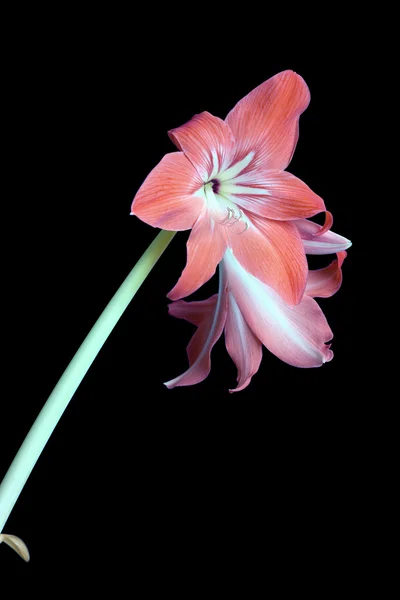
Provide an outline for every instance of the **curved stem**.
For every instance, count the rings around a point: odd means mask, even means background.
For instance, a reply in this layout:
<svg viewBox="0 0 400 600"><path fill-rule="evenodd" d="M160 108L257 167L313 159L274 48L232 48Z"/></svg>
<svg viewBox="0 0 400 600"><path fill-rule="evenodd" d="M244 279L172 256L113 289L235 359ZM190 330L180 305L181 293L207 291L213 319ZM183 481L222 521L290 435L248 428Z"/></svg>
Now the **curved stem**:
<svg viewBox="0 0 400 600"><path fill-rule="evenodd" d="M13 461L0 486L0 534L36 462L73 395L114 327L139 288L177 232L161 231L140 259L117 291L96 322L75 355L52 392L31 428Z"/></svg>

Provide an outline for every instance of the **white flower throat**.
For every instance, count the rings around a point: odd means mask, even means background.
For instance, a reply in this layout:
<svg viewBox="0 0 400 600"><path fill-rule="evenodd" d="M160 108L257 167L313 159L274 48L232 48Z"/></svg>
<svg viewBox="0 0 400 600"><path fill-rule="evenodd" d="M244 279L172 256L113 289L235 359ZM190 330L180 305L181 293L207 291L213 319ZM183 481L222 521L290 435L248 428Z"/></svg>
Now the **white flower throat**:
<svg viewBox="0 0 400 600"><path fill-rule="evenodd" d="M200 194L204 194L207 204L209 210L215 223L231 228L232 233L239 234L244 233L250 225L250 221L236 202L236 194L254 193L254 188L239 185L236 181L237 176L249 165L253 158L255 153L251 151L245 158L228 168L220 167L217 155L213 152L213 168L212 173L199 191Z"/></svg>

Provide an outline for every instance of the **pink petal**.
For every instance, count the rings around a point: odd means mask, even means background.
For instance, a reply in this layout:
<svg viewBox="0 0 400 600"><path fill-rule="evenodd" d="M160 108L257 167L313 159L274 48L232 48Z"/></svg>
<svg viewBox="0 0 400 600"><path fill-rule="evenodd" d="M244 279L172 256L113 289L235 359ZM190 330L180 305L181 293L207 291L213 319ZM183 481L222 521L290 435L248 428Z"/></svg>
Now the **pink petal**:
<svg viewBox="0 0 400 600"><path fill-rule="evenodd" d="M314 297L330 297L338 291L342 282L342 272L341 267L347 254L344 250L338 253L338 258L331 263L328 267L322 269L309 271L305 294L309 296Z"/></svg>
<svg viewBox="0 0 400 600"><path fill-rule="evenodd" d="M194 195L200 188L202 184L197 172L182 152L167 153L160 162L150 173L138 191L132 203L131 213L137 216L145 222L155 227L176 231L190 229L198 217L204 204L204 197Z"/></svg>
<svg viewBox="0 0 400 600"><path fill-rule="evenodd" d="M230 184L224 184L224 189L231 193L233 201L243 208L259 216L279 220L292 220L304 217L310 217L325 210L324 200L316 194L301 180L286 171L271 170L259 172L254 171L238 177Z"/></svg>
<svg viewBox="0 0 400 600"><path fill-rule="evenodd" d="M300 116L308 106L310 99L308 87L302 78L292 71L284 71L271 78L256 88L241 100L228 115L226 119L235 137L237 145L236 160L240 160L252 151L257 151L253 166L269 169L278 169L283 170L288 166L294 151L298 137L298 122Z"/></svg>
<svg viewBox="0 0 400 600"><path fill-rule="evenodd" d="M179 149L183 151L197 171L201 179L205 182L216 175L221 170L225 169L231 160L234 144L234 137L227 123L207 112L203 112L194 116L189 122L175 129L169 131L169 136Z"/></svg>
<svg viewBox="0 0 400 600"><path fill-rule="evenodd" d="M347 239L331 231L327 231L321 235L321 231L325 226L323 227L309 220L302 219L294 222L300 233L306 254L325 254L336 253L348 249L352 243Z"/></svg>
<svg viewBox="0 0 400 600"><path fill-rule="evenodd" d="M247 271L271 287L287 302L292 305L299 303L303 295L306 283L308 267L301 239L296 226L289 222L274 221L247 214L250 225L248 229L241 234L231 232L226 226L228 242L233 251L234 256Z"/></svg>
<svg viewBox="0 0 400 600"><path fill-rule="evenodd" d="M181 375L165 383L166 387L170 389L176 386L183 386L196 384L204 380L209 374L211 367L211 363L210 354L213 347L221 335L224 327L227 309L227 300L225 292L213 296L205 301L187 303L183 300L169 305L170 313L174 316L185 319L191 322L196 321L198 328L196 332L193 336L187 348L188 357L190 366L188 370Z"/></svg>
<svg viewBox="0 0 400 600"><path fill-rule="evenodd" d="M198 327L205 319L213 316L217 302L218 294L215 294L208 299L203 301L196 301L188 302L181 300L171 303L168 307L170 315L180 319L183 319L197 326Z"/></svg>
<svg viewBox="0 0 400 600"><path fill-rule="evenodd" d="M228 310L225 328L225 340L227 351L236 365L238 370L238 375L237 379L238 385L235 389L228 390L231 392L241 391L248 386L253 375L258 371L262 357L262 347L261 343L256 337L246 323L234 297L232 293L228 293Z"/></svg>
<svg viewBox="0 0 400 600"><path fill-rule="evenodd" d="M316 367L332 359L333 353L326 344L332 337L332 333L323 313L317 303L311 298L305 295L300 303L293 307L286 304L276 292L251 275L236 261L231 253L227 251L223 263L226 269L230 290L233 294L244 318L256 337L274 354L288 364L299 367Z"/></svg>
<svg viewBox="0 0 400 600"><path fill-rule="evenodd" d="M330 230L333 224L333 216L331 212L327 211L325 211L325 220L324 224L315 235L320 236L322 235L329 230Z"/></svg>
<svg viewBox="0 0 400 600"><path fill-rule="evenodd" d="M171 300L177 300L193 293L202 285L212 277L226 249L226 241L224 235L224 229L219 225L215 223L208 211L204 209L194 226L187 242L187 263L178 282L168 295Z"/></svg>

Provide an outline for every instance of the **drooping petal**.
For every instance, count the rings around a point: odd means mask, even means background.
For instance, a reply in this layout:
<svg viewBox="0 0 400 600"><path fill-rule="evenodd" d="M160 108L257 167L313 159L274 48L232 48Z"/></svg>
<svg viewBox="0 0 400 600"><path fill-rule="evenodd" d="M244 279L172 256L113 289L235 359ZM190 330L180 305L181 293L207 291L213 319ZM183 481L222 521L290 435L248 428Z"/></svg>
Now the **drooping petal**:
<svg viewBox="0 0 400 600"><path fill-rule="evenodd" d="M341 268L344 260L347 255L347 252L343 251L338 253L337 258L327 267L321 269L309 271L305 294L311 297L330 297L338 291L342 283L342 272Z"/></svg>
<svg viewBox="0 0 400 600"><path fill-rule="evenodd" d="M208 376L211 366L210 354L213 347L221 335L225 324L227 309L227 299L226 294L222 292L213 296L205 301L194 302L188 303L182 300L169 305L170 314L179 318L185 319L191 322L195 321L198 328L187 347L187 352L189 360L189 369L179 376L165 383L166 387L170 389L177 386L193 385L202 381Z"/></svg>
<svg viewBox="0 0 400 600"><path fill-rule="evenodd" d="M225 327L225 340L227 351L236 365L238 372L237 380L238 384L236 388L228 391L232 392L237 392L242 390L249 385L253 375L258 371L262 357L262 344L247 325L232 293L228 293L228 309Z"/></svg>
<svg viewBox="0 0 400 600"><path fill-rule="evenodd" d="M284 71L271 78L256 88L241 100L228 115L226 119L235 137L237 146L236 160L240 160L250 152L255 150L256 154L252 166L268 169L286 169L292 157L298 138L298 122L300 116L308 106L310 99L310 94L307 86L302 77L292 71Z"/></svg>
<svg viewBox="0 0 400 600"><path fill-rule="evenodd" d="M248 229L241 234L233 232L227 227L228 242L233 251L235 257L245 270L271 287L289 304L298 304L303 296L307 278L307 263L301 239L296 226L289 222L283 222L260 218L254 215L247 214L249 225Z"/></svg>
<svg viewBox="0 0 400 600"><path fill-rule="evenodd" d="M213 316L216 307L218 294L215 294L208 299L203 301L196 301L188 302L181 300L168 304L169 314L177 318L185 320L193 324L197 327L206 319Z"/></svg>
<svg viewBox="0 0 400 600"><path fill-rule="evenodd" d="M160 162L150 173L138 191L132 203L131 213L152 226L175 231L190 229L200 214L205 202L204 195L196 195L202 184L197 172L182 152L167 153Z"/></svg>
<svg viewBox="0 0 400 600"><path fill-rule="evenodd" d="M168 295L171 300L176 300L188 296L193 293L202 285L211 278L226 249L226 241L223 227L217 224L212 218L207 209L204 209L194 226L187 242L187 263L178 282Z"/></svg>
<svg viewBox="0 0 400 600"><path fill-rule="evenodd" d="M306 254L327 254L336 253L348 249L352 244L352 242L344 237L329 230L321 235L320 232L322 228L321 226L311 221L304 219L293 221L300 233Z"/></svg>
<svg viewBox="0 0 400 600"><path fill-rule="evenodd" d="M232 194L235 202L243 208L259 216L279 220L291 220L314 216L320 212L325 211L325 205L323 199L316 194L301 180L286 171L272 170L259 172L250 172L238 177L231 182L222 184L224 193Z"/></svg>
<svg viewBox="0 0 400 600"><path fill-rule="evenodd" d="M214 116L207 112L203 112L194 116L190 121L183 125L168 132L171 139L176 145L183 152L193 165L197 171L201 179L205 182L212 178L221 170L225 169L231 161L235 140L228 124L219 118Z"/></svg>
<svg viewBox="0 0 400 600"><path fill-rule="evenodd" d="M229 287L235 298L241 313L257 338L274 354L288 364L299 367L317 367L332 359L333 353L326 344L332 337L332 333L324 315L316 301L305 294L299 305L293 307L286 304L274 290L251 275L237 262L229 250L224 256L223 263L227 271Z"/></svg>

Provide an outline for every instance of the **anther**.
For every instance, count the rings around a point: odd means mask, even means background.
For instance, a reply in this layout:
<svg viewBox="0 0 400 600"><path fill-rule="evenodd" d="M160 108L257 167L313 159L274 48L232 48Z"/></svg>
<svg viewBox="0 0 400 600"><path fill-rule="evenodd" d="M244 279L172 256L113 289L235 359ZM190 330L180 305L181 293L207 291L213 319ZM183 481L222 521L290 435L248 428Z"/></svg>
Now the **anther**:
<svg viewBox="0 0 400 600"><path fill-rule="evenodd" d="M234 231L232 232L238 235L245 233L246 229L247 230L249 226L248 222L245 222L244 224L245 226L243 230L241 231Z"/></svg>
<svg viewBox="0 0 400 600"><path fill-rule="evenodd" d="M216 221L220 224L224 224L230 221L232 217L233 211L231 208L227 208L227 210L228 216L224 219L221 221Z"/></svg>
<svg viewBox="0 0 400 600"><path fill-rule="evenodd" d="M236 217L234 211L232 211L232 218L234 220L226 225L230 226L240 221L243 217L244 216L242 211L243 210L239 209L239 215L240 216Z"/></svg>

